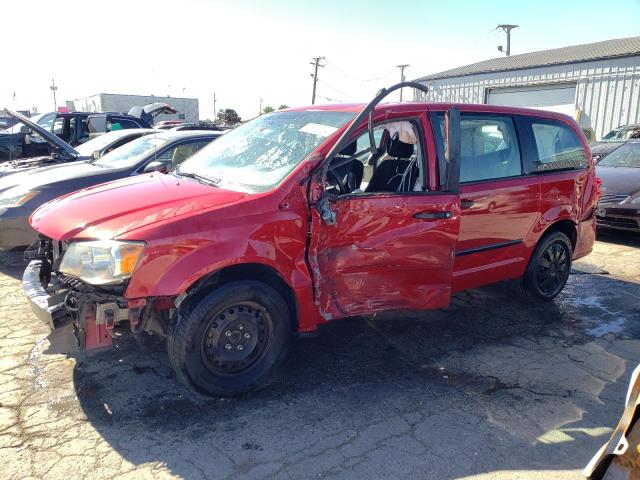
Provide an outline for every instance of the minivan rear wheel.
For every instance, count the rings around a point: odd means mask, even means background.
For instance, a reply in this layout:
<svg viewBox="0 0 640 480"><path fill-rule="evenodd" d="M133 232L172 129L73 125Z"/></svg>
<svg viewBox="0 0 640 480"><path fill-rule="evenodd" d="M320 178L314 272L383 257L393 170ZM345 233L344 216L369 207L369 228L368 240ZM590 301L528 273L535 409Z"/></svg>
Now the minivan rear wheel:
<svg viewBox="0 0 640 480"><path fill-rule="evenodd" d="M531 299L549 301L554 299L563 289L568 279L572 262L572 247L569 239L563 232L552 232L541 239L532 256L524 276L517 282L518 288L525 297Z"/></svg>
<svg viewBox="0 0 640 480"><path fill-rule="evenodd" d="M197 389L213 395L229 396L256 390L269 384L281 365L287 351L290 337L291 321L288 305L281 295L269 285L255 281L239 281L223 285L191 302L181 305L177 318L169 331L168 346L169 357L179 379Z"/></svg>

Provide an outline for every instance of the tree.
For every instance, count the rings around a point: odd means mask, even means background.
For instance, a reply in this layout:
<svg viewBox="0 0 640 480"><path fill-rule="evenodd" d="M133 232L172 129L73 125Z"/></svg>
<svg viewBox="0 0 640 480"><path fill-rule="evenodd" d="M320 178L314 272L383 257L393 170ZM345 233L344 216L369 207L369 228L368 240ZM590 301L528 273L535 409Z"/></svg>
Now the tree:
<svg viewBox="0 0 640 480"><path fill-rule="evenodd" d="M265 114L270 113L275 111L275 109L273 107L269 106L265 106L263 109L262 113Z"/></svg>
<svg viewBox="0 0 640 480"><path fill-rule="evenodd" d="M281 104L278 108L278 110L288 109L289 107L289 106L285 104Z"/></svg>

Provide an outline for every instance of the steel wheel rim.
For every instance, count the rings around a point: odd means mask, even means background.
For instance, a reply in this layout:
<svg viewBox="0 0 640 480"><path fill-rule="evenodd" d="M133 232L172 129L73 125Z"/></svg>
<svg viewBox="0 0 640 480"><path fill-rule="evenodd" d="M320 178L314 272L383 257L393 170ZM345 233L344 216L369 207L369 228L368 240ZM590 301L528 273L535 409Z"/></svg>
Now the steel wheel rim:
<svg viewBox="0 0 640 480"><path fill-rule="evenodd" d="M205 328L201 343L201 356L207 368L217 375L235 375L249 370L258 363L265 355L272 341L273 335L273 323L272 318L266 308L256 302L242 301L224 307L211 316Z"/></svg>
<svg viewBox="0 0 640 480"><path fill-rule="evenodd" d="M555 242L548 247L541 256L538 266L536 276L538 287L542 293L548 296L552 296L556 294L561 290L565 283L569 273L569 258L567 250L561 243Z"/></svg>

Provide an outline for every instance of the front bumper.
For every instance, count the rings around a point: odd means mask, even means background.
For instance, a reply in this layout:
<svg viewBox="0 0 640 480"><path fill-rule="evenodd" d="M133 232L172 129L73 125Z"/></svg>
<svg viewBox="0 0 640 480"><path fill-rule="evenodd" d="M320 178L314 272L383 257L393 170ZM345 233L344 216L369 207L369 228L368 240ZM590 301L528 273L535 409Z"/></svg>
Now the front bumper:
<svg viewBox="0 0 640 480"><path fill-rule="evenodd" d="M42 260L33 260L28 265L24 272L22 282L24 290L32 310L38 319L49 325L53 329L58 328L71 319L68 311L65 305L65 300L68 290L63 290L49 291L42 286L41 279Z"/></svg>
<svg viewBox="0 0 640 480"><path fill-rule="evenodd" d="M619 205L599 205L596 210L596 218L598 227L629 231L640 232L640 208L623 208Z"/></svg>

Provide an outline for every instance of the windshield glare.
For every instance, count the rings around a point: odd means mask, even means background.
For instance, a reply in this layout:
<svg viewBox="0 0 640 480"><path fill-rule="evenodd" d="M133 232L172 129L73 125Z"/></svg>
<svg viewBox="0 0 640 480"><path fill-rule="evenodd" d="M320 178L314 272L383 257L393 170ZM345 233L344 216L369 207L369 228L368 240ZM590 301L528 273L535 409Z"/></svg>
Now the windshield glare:
<svg viewBox="0 0 640 480"><path fill-rule="evenodd" d="M98 136L74 148L82 156L90 157L95 151L101 151L112 143L118 139L124 137L118 132L109 132Z"/></svg>
<svg viewBox="0 0 640 480"><path fill-rule="evenodd" d="M214 180L220 187L253 193L268 191L279 183L321 143L355 115L350 112L316 111L303 111L301 112L279 112L261 116L227 133L195 154L180 166L179 172L193 173Z"/></svg>
<svg viewBox="0 0 640 480"><path fill-rule="evenodd" d="M132 141L110 152L101 158L94 162L94 164L102 167L113 168L122 168L131 167L135 165L155 150L158 150L168 143L167 139L153 135L147 135Z"/></svg>
<svg viewBox="0 0 640 480"><path fill-rule="evenodd" d="M623 145L607 155L598 162L598 166L625 167L640 168L640 143L628 143Z"/></svg>
<svg viewBox="0 0 640 480"><path fill-rule="evenodd" d="M617 142L629 140L629 139L638 137L638 129L617 129L610 132L602 138L602 141L610 141Z"/></svg>

